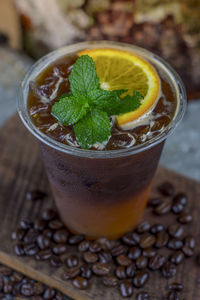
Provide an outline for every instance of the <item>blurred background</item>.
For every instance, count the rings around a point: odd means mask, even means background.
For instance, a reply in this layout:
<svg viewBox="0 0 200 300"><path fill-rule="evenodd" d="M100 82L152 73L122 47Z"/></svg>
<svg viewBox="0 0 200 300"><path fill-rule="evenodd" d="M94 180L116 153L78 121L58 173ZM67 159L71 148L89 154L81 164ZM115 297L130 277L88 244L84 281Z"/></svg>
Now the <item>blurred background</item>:
<svg viewBox="0 0 200 300"><path fill-rule="evenodd" d="M167 60L181 76L185 84L189 101L187 113L182 124L168 142L162 158L161 163L192 177L200 181L200 122L199 118L200 108L200 0L68 0L0 0L0 7L0 124L4 123L7 118L13 114L15 110L16 89L27 68L37 59L50 51L62 46L85 40L111 40L129 43L141 46L150 50Z"/></svg>

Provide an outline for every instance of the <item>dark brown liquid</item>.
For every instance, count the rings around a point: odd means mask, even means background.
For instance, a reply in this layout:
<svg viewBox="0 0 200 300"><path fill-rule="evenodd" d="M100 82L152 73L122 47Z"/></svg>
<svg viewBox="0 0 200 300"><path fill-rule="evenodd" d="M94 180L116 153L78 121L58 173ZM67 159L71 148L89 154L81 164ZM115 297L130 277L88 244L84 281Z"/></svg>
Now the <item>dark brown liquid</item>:
<svg viewBox="0 0 200 300"><path fill-rule="evenodd" d="M28 101L28 107L29 113L34 124L45 134L59 142L72 146L79 147L73 131L73 127L66 127L59 124L55 118L51 114L51 107L59 96L70 91L69 82L68 78L72 68L77 58L75 55L66 57L56 61L41 73L39 77L35 81L30 84L30 91ZM162 90L162 95L158 101L151 114L151 118L143 124L134 128L134 129L123 131L116 127L115 123L113 124L111 133L113 134L105 147L101 148L90 148L94 150L113 150L131 147L145 142L159 134L165 129L173 118L176 107L176 103L175 98L169 83L164 80L160 74Z"/></svg>

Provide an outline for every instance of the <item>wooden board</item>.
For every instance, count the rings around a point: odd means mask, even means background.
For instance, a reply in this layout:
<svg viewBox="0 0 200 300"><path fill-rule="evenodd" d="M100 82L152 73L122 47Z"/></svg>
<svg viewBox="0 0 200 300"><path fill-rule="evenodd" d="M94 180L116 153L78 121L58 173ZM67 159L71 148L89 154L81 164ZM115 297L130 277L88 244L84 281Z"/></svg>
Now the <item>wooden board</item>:
<svg viewBox="0 0 200 300"><path fill-rule="evenodd" d="M36 141L23 126L16 115L1 129L0 138L0 237L0 261L5 264L33 278L56 288L65 294L77 300L87 300L91 299L100 300L106 299L111 300L117 300L122 299L117 290L112 288L106 288L98 281L95 278L91 281L89 290L84 291L80 291L72 287L71 283L61 280L62 269L51 268L48 262L37 262L33 259L27 257L21 258L14 255L13 248L13 243L10 238L11 234L15 229L20 219L29 217L34 218L39 215L42 209L53 206L53 200L51 196L46 200L34 203L25 200L25 195L28 190L38 188L45 190L50 194L46 175L40 158L39 149ZM166 179L172 181L176 187L178 191L184 191L188 193L190 201L189 206L193 210L194 221L188 230L199 238L200 234L200 223L199 219L200 209L200 184L194 181L162 168L159 168L155 180L155 186ZM178 281L184 283L184 299L193 300L200 299L200 269L195 266L194 259L190 258L178 267L178 271L176 277L167 282ZM145 286L145 290L149 292L152 300L158 300L162 298L161 296L166 294L166 289L167 281L161 277L158 271L152 274L149 283ZM168 216L162 218L162 222L170 222Z"/></svg>

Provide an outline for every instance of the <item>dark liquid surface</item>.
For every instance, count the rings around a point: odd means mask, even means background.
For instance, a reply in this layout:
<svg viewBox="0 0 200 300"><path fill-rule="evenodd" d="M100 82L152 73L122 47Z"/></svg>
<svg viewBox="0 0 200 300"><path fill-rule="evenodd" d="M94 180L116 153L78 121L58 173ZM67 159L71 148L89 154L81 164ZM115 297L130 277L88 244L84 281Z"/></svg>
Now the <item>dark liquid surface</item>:
<svg viewBox="0 0 200 300"><path fill-rule="evenodd" d="M70 91L69 82L68 78L72 68L78 56L74 55L75 56L68 56L56 61L43 71L35 81L30 83L30 90L28 100L28 109L31 119L37 128L39 128L43 133L57 141L70 146L79 147L74 134L72 126L66 127L61 125L57 121L51 114L51 107L59 96ZM114 122L113 123L111 133L111 137L106 145L95 145L91 150L114 150L132 147L145 142L151 139L162 132L170 123L174 115L177 105L175 97L171 87L167 81L163 79L161 74L160 74L162 94L156 105L152 111L149 117L137 126L132 129L126 130L118 129Z"/></svg>

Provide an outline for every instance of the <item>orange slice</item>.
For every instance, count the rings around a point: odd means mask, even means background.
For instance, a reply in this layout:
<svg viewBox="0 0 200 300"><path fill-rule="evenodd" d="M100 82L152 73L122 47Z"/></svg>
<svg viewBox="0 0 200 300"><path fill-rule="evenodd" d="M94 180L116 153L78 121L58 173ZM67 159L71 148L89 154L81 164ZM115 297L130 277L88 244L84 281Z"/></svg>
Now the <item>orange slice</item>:
<svg viewBox="0 0 200 300"><path fill-rule="evenodd" d="M124 126L135 121L148 112L155 104L160 94L160 80L158 75L154 67L147 61L143 58L139 56L127 51L109 48L98 48L96 49L87 49L79 52L78 55L89 55L93 59L95 63L98 76L100 78L101 88L111 90L122 89L126 89L128 90L127 94L132 94L133 90L140 92L143 96L142 104L137 110L124 114L117 116L116 119L118 126L123 128Z"/></svg>

